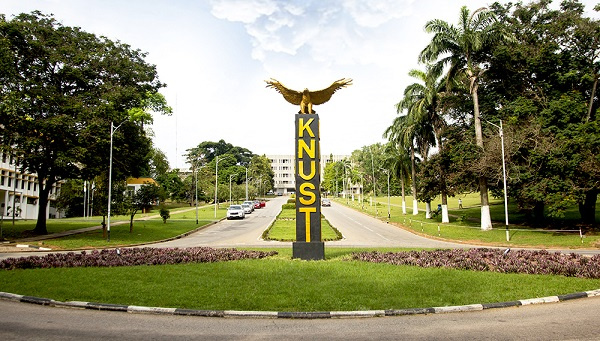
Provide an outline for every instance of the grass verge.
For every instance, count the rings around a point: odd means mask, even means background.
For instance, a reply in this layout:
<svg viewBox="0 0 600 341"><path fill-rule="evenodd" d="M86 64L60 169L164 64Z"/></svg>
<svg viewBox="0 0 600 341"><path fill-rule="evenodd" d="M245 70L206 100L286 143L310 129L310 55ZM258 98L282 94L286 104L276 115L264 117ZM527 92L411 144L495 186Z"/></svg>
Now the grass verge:
<svg viewBox="0 0 600 341"><path fill-rule="evenodd" d="M209 207L204 207L198 210L198 224L196 224L196 215L195 210L190 210L182 212L179 210L172 213L170 218L164 224L161 218L134 221L133 233L130 233L129 225L128 221L121 224L111 226L110 243L106 240L101 229L96 230L53 239L44 240L41 244L54 250L68 250L94 248L100 248L132 245L148 243L172 238L191 231L215 221L214 216L214 206ZM226 213L226 208L222 205L217 211L217 220L223 218Z"/></svg>
<svg viewBox="0 0 600 341"><path fill-rule="evenodd" d="M584 237L580 238L578 227L574 226L567 229L573 231L562 231L551 229L533 228L521 225L509 225L510 241L507 242L504 221L504 210L502 202L495 201L490 207L493 219L499 219L503 222L495 221L493 230L483 231L479 228L479 207L474 207L474 197L463 197L463 209L449 209L450 223L441 224L441 215L426 220L424 209L424 205L420 203L418 215L412 215L411 198L407 196L407 215L403 214L401 206L401 198L395 197L391 198L390 213L392 223L398 224L417 233L436 238L488 245L551 248L565 248L569 249L586 248L600 248L600 235L595 231L584 231ZM364 213L383 220L387 220L388 211L387 198L377 197L377 205L366 202L362 205L357 201L345 200L341 198L334 199L339 203L346 205Z"/></svg>
<svg viewBox="0 0 600 341"><path fill-rule="evenodd" d="M66 301L75 300L118 304L197 309L281 311L329 311L391 309L457 305L505 301L570 293L600 288L600 280L569 278L558 276L505 274L436 268L431 269L383 264L376 264L344 260L349 253L358 249L336 249L326 249L326 261L309 261L291 260L291 249L277 249L279 255L268 259L199 264L102 268L85 268L17 270L0 272L0 287L2 291Z"/></svg>
<svg viewBox="0 0 600 341"><path fill-rule="evenodd" d="M283 208L281 212L273 223L263 234L263 239L267 240L286 241L296 241L296 225L295 216L296 212L295 209L287 208ZM330 241L342 239L342 234L334 227L322 216L321 221L321 237L322 241Z"/></svg>

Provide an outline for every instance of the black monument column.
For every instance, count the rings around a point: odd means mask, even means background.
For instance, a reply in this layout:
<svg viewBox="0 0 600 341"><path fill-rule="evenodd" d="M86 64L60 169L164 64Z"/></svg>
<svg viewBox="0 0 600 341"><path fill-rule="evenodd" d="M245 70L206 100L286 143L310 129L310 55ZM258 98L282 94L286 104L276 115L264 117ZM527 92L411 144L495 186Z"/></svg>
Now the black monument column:
<svg viewBox="0 0 600 341"><path fill-rule="evenodd" d="M298 258L306 260L324 260L324 243L321 238L320 158L319 133L319 118L317 114L295 114L295 166L296 212L296 240L293 244L293 258Z"/></svg>

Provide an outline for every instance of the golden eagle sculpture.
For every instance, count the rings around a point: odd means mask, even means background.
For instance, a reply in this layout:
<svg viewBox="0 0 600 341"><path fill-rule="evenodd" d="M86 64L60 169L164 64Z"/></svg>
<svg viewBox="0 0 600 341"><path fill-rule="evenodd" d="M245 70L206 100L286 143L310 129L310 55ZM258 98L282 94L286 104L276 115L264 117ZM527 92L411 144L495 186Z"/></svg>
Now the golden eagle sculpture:
<svg viewBox="0 0 600 341"><path fill-rule="evenodd" d="M286 101L292 104L301 106L299 113L304 114L315 114L312 108L313 105L318 105L323 104L330 100L333 94L340 89L352 85L352 79L343 78L332 83L328 88L316 91L309 91L306 87L302 92L290 89L286 87L278 81L272 78L270 80L264 81L267 83L266 88L273 88L277 91L282 94Z"/></svg>

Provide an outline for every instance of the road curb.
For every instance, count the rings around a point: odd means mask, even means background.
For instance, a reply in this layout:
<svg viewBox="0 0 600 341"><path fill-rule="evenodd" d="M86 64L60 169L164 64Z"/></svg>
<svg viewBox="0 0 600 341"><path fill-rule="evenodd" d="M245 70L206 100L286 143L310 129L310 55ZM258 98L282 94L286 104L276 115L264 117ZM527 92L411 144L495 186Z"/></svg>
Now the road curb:
<svg viewBox="0 0 600 341"><path fill-rule="evenodd" d="M291 312L257 311L215 310L202 310L158 307L131 306L116 304L75 301L64 302L51 299L4 292L0 292L0 299L24 303L55 307L65 307L81 309L162 315L175 315L209 317L240 318L274 318L297 319L320 319L343 318L362 318L427 314L439 314L480 311L482 310L561 302L569 300L600 296L600 289L590 291L573 293L569 294L504 302L441 307L413 308L394 310L339 311L323 312Z"/></svg>

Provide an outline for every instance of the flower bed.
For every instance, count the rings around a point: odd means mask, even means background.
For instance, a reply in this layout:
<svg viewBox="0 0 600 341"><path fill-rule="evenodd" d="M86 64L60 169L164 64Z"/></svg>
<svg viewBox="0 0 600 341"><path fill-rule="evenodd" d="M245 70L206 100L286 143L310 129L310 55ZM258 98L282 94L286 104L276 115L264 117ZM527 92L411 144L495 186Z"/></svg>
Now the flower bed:
<svg viewBox="0 0 600 341"><path fill-rule="evenodd" d="M72 267L106 267L148 265L160 265L190 263L202 263L263 258L277 254L276 251L265 252L261 251L245 251L233 249L218 249L206 247L184 248L149 248L129 248L106 250L76 253L72 252L66 253L54 253L43 256L33 256L17 258L9 258L0 261L0 269L10 270L17 269Z"/></svg>
<svg viewBox="0 0 600 341"><path fill-rule="evenodd" d="M425 267L445 267L464 270L485 271L492 271L504 273L547 274L596 279L600 279L600 255L589 257L573 254L552 253L545 251L482 249L451 249L449 250L393 252L384 253L378 252L357 252L352 254L352 260L356 260L377 263L387 263L397 265L407 265Z"/></svg>

